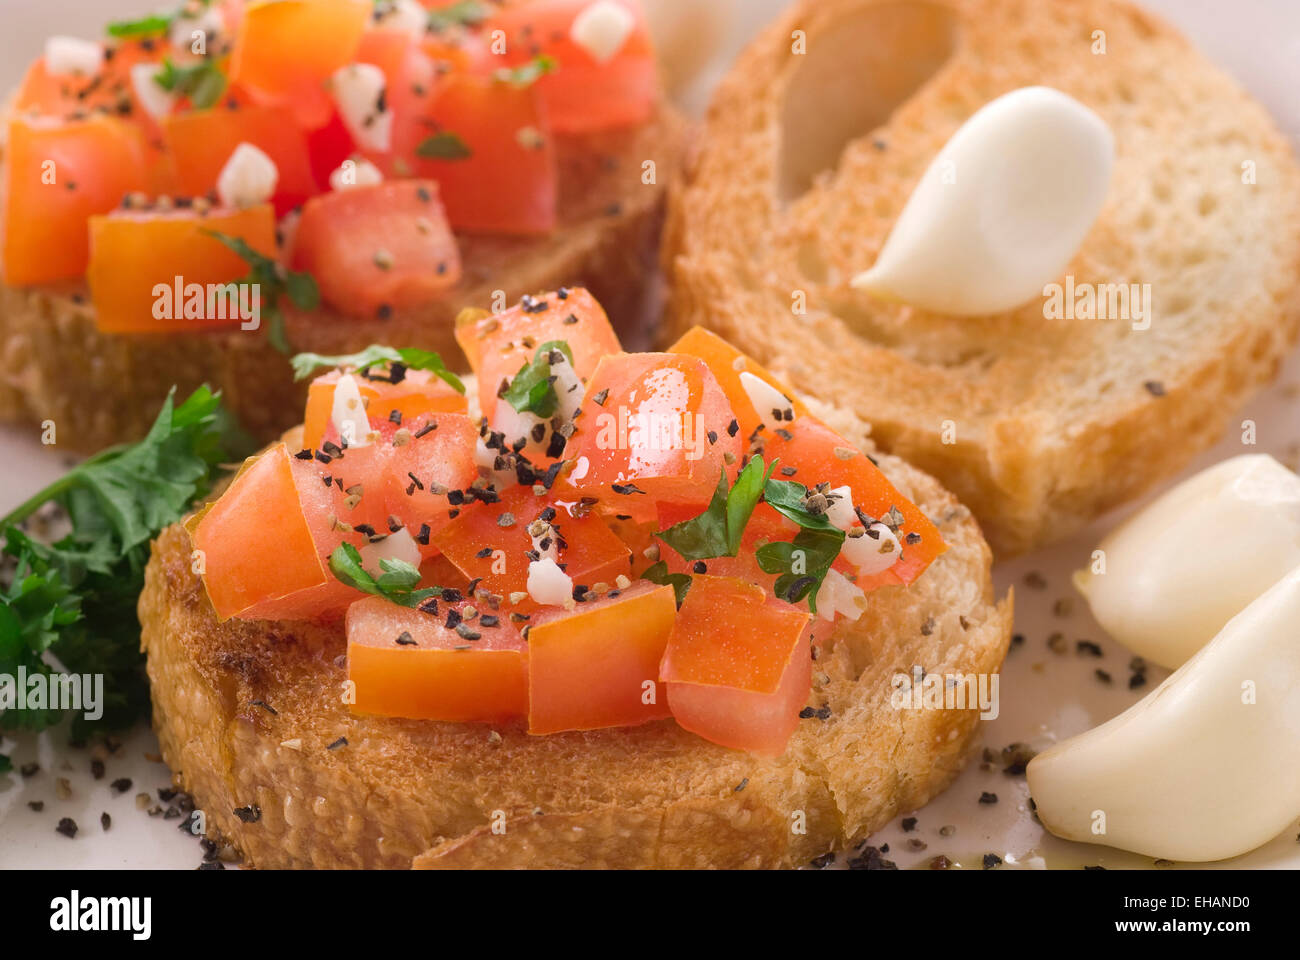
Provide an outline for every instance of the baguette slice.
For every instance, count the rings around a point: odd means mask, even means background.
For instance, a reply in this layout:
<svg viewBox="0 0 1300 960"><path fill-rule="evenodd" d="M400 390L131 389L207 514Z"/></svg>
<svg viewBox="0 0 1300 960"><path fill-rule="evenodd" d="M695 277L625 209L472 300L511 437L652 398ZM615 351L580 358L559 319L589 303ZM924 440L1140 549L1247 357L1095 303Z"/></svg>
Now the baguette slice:
<svg viewBox="0 0 1300 960"><path fill-rule="evenodd" d="M672 284L669 334L706 324L802 388L862 414L879 446L934 474L975 511L999 556L1062 537L1171 474L1219 437L1234 410L1274 374L1300 328L1300 171L1288 145L1264 109L1169 26L1123 0L1081 0L1066 4L1019 0L945 0L921 5L869 0L803 0L777 21L744 52L716 94L697 159L671 202L664 257ZM1117 160L1105 208L1066 271L1077 284L1149 284L1154 306L1148 330L1134 330L1131 319L1045 319L1043 301L989 317L950 317L879 301L849 286L854 275L871 266L922 173L953 132L978 108L1010 90L1038 83L1061 89L1097 112L1116 135ZM791 51L803 31L806 54Z"/></svg>
<svg viewBox="0 0 1300 960"><path fill-rule="evenodd" d="M349 353L375 342L437 350L454 369L466 366L453 337L453 319L463 306L491 307L499 289L509 304L524 294L571 284L589 287L624 333L635 333L652 308L652 270L662 217L665 186L674 174L684 131L683 120L665 104L651 122L639 128L557 138L560 170L560 225L552 235L537 240L459 234L464 269L462 282L434 304L381 319L359 320L323 311L287 317L287 335L295 351ZM34 425L53 420L59 445L86 453L143 436L172 384L182 396L204 382L223 391L226 404L257 441L269 441L301 416L307 384L295 384L286 358L271 347L263 331L222 331L175 335L111 335L98 332L85 287L15 288L0 285L0 420ZM643 163L655 161L655 183L643 184Z"/></svg>
<svg viewBox="0 0 1300 960"><path fill-rule="evenodd" d="M205 813L208 832L232 841L250 865L263 868L550 867L789 867L861 839L902 811L917 808L946 786L962 766L978 715L972 710L897 710L890 704L892 677L919 664L929 673L994 673L1007 650L1012 622L1012 598L995 603L990 575L991 553L969 511L932 479L893 457L881 457L880 466L897 487L936 520L949 548L910 588L886 587L874 593L863 619L829 632L816 663L811 707L830 707L829 719L802 719L783 758L772 760L716 746L666 720L629 728L529 737L521 722L491 727L353 715L343 702L346 646L342 625L217 621L200 580L191 570L191 539L180 524L169 528L155 541L139 609L153 698L154 726L175 780ZM852 440L866 437L852 418L829 418Z"/></svg>

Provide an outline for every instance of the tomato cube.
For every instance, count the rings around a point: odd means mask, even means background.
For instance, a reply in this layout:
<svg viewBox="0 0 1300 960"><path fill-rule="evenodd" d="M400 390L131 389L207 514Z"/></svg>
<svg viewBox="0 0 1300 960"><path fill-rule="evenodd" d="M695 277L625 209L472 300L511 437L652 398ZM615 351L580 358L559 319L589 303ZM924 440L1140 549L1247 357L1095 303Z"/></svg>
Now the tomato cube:
<svg viewBox="0 0 1300 960"><path fill-rule="evenodd" d="M386 372L377 373L373 369L365 373L353 374L373 426L390 421L395 411L405 422L423 413L465 413L468 408L465 397L444 380L427 370L407 370L398 383L393 383ZM338 432L331 424L335 387L344 373L334 370L315 378L309 386L302 442L307 448L316 449L326 437L338 442Z"/></svg>

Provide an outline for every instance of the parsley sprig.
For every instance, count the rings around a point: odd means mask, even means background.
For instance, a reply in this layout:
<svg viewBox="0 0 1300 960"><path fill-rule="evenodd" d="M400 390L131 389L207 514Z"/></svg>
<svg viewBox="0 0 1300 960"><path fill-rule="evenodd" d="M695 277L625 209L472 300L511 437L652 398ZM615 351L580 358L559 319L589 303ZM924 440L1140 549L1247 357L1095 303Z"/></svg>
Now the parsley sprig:
<svg viewBox="0 0 1300 960"><path fill-rule="evenodd" d="M421 578L418 568L407 562L396 558L384 558L380 560L381 574L377 579L364 569L359 552L353 544L343 543L331 553L329 565L336 578L345 584L366 593L382 597L404 607L417 607L430 598L442 596L442 587L415 589Z"/></svg>
<svg viewBox="0 0 1300 960"><path fill-rule="evenodd" d="M315 353L299 353L290 360L297 381L305 379L321 368L350 368L361 374L375 366L399 364L408 369L431 371L461 394L465 394L465 386L458 376L448 369L439 353L415 348L396 348L380 345L373 345L351 355L323 355Z"/></svg>
<svg viewBox="0 0 1300 960"><path fill-rule="evenodd" d="M203 60L192 65L178 66L168 57L153 78L154 82L165 91L188 97L195 108L206 109L215 105L226 90L227 78L220 68L212 60Z"/></svg>
<svg viewBox="0 0 1300 960"><path fill-rule="evenodd" d="M415 150L416 155L425 158L447 160L462 160L470 158L473 154L472 149L467 145L462 137L452 131L440 131L427 137L418 144Z"/></svg>
<svg viewBox="0 0 1300 960"><path fill-rule="evenodd" d="M268 318L267 336L270 343L281 353L288 354L292 352L285 330L283 314L280 308L280 298L285 295L300 310L314 310L320 305L320 293L314 278L308 273L287 270L275 260L253 249L243 238L231 236L209 229L202 232L213 237L237 254L249 264L250 272L243 278L234 282L238 285L252 284L259 293L261 308Z"/></svg>
<svg viewBox="0 0 1300 960"><path fill-rule="evenodd" d="M559 404L559 397L555 389L550 356L557 351L564 355L570 365L574 363L572 350L564 340L544 342L536 351L532 361L524 364L512 379L502 396L516 411L533 413L544 420L554 416Z"/></svg>
<svg viewBox="0 0 1300 960"><path fill-rule="evenodd" d="M80 740L94 728L121 729L148 715L149 696L139 648L140 627L136 611L152 537L187 513L195 500L205 497L229 460L249 447L214 393L204 385L176 406L172 390L147 436L138 443L110 448L87 460L0 519L4 552L16 560L12 578L0 585L0 672L14 675L20 666L30 675L51 672L49 657L70 672L105 675L103 716L92 724L79 712L72 719L71 734ZM33 539L18 525L49 503L65 511L72 532L52 545ZM0 726L38 731L60 721L60 710L25 710L0 713Z"/></svg>
<svg viewBox="0 0 1300 960"><path fill-rule="evenodd" d="M444 7L432 9L428 13L428 27L431 32L439 33L456 26L476 26L490 17L493 11L491 6L481 0L458 0L460 1Z"/></svg>

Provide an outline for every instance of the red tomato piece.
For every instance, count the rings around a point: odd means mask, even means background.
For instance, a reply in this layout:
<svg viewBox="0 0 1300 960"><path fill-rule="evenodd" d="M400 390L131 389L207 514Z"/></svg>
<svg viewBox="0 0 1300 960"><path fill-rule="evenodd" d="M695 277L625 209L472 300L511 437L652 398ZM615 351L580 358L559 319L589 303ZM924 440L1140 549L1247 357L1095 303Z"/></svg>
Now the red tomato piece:
<svg viewBox="0 0 1300 960"><path fill-rule="evenodd" d="M205 195L215 189L219 175L237 146L244 141L261 149L276 165L278 172L276 192L272 200L278 217L299 205L317 192L304 134L294 126L291 115L281 107L240 105L233 108L224 103L211 109L185 112L164 117L163 134L168 151L173 155L180 193L195 196Z"/></svg>
<svg viewBox="0 0 1300 960"><path fill-rule="evenodd" d="M437 185L428 181L389 181L372 186L349 188L315 197L303 207L293 254L294 269L307 270L315 277L325 302L353 316L370 317L382 311L415 307L426 303L457 284L461 271L460 253L443 213Z"/></svg>
<svg viewBox="0 0 1300 960"><path fill-rule="evenodd" d="M363 399L367 404L367 414L373 427L389 421L394 410L407 422L422 413L466 413L467 399L443 380L428 370L407 370L398 383L392 383L386 370L373 368L367 372L353 374ZM335 386L344 373L335 370L317 377L310 383L304 421L303 445L315 450L326 437L338 442L337 430L331 424Z"/></svg>
<svg viewBox="0 0 1300 960"><path fill-rule="evenodd" d="M697 575L678 614L660 668L660 680L667 684L667 696L673 715L682 727L723 746L774 756L782 754L811 691L810 615L767 596L762 589L738 579Z"/></svg>
<svg viewBox="0 0 1300 960"><path fill-rule="evenodd" d="M795 466L797 471L790 479L811 487L826 481L833 488L848 485L852 490L854 505L873 518L882 518L894 507L904 520L896 532L902 547L902 557L890 568L874 575L857 577L855 584L865 591L891 584L910 584L947 548L938 530L919 508L900 493L868 457L834 431L813 416L802 416L785 425L789 440L774 432L763 432L764 453L768 463L778 458L782 465ZM836 563L843 569L845 560L842 556ZM909 543L909 533L920 538Z"/></svg>
<svg viewBox="0 0 1300 960"><path fill-rule="evenodd" d="M450 224L457 230L525 235L546 234L555 227L558 190L558 176L555 149L535 89L466 74L450 74L437 84L423 112L416 116L394 115L393 154L378 161L389 174L432 178L439 181Z"/></svg>
<svg viewBox="0 0 1300 960"><path fill-rule="evenodd" d="M162 212L121 210L90 218L91 256L87 276L95 309L95 325L102 331L122 333L181 331L238 325L258 307L254 292L248 287L233 288L232 293L211 289L240 279L248 273L248 263L205 231L214 231L245 240L257 251L273 257L276 249L274 214L269 204L241 210L217 210L201 215L190 208Z"/></svg>
<svg viewBox="0 0 1300 960"><path fill-rule="evenodd" d="M669 715L667 700L658 688L658 668L677 614L672 587L642 583L581 604L573 611L550 611L536 616L528 628L529 732L535 734L635 725Z"/></svg>
<svg viewBox="0 0 1300 960"><path fill-rule="evenodd" d="M419 719L458 722L493 721L526 714L528 706L527 645L507 617L488 627L480 617L466 622L466 629L479 636L473 639L446 627L444 618L451 605L438 604L439 615L399 606L385 598L360 599L347 609L348 677L355 685L354 712Z"/></svg>
<svg viewBox="0 0 1300 960"><path fill-rule="evenodd" d="M641 5L631 0L617 0L633 19L631 30L620 49L606 62L598 62L588 50L573 42L570 33L575 18L591 5L591 0L537 0L509 6L497 12L484 28L487 35L496 30L504 30L506 50L499 59L504 66L520 66L543 54L557 61L556 72L542 77L535 83L554 131L578 133L646 122L652 114L659 90L655 55Z"/></svg>
<svg viewBox="0 0 1300 960"><path fill-rule="evenodd" d="M371 5L357 0L283 0L279 2L254 4L247 10L236 36L230 67L230 80L246 88L259 102L291 108L299 126L307 130L319 128L327 122L334 104L324 84L336 70L353 61L371 12Z"/></svg>
<svg viewBox="0 0 1300 960"><path fill-rule="evenodd" d="M8 123L5 149L3 256L5 282L14 287L83 277L89 261L88 218L105 213L119 205L126 194L145 188L145 148L139 128L116 118L97 114L82 120L65 122L14 116Z"/></svg>
<svg viewBox="0 0 1300 960"><path fill-rule="evenodd" d="M598 583L613 584L619 575L630 571L630 552L594 512L574 517L567 508L550 497L538 497L528 487L515 487L501 493L499 503L476 503L463 507L456 518L432 536L434 545L446 555L468 579L481 579L480 588L502 598L503 608L526 613L540 606L527 595L529 556L534 546L526 527L549 507L556 512L553 522L564 541L557 561L576 585L593 587ZM501 526L506 513L514 520L507 526ZM511 604L511 596L523 593L522 598Z"/></svg>
<svg viewBox="0 0 1300 960"><path fill-rule="evenodd" d="M577 462L568 479L575 487L638 496L637 489L657 500L704 505L709 502L730 453L736 465L742 450L739 435L731 435L727 428L734 416L719 383L701 359L681 355L648 353L607 356L600 360L587 385L587 401L567 451Z"/></svg>
<svg viewBox="0 0 1300 960"><path fill-rule="evenodd" d="M530 297L500 314L473 316L458 321L454 335L478 378L481 410L489 414L494 407L501 380L513 378L522 366L533 361L538 346L549 341L564 340L572 350L575 373L585 380L590 377L601 357L622 352L622 347L603 308L585 288L576 287Z"/></svg>
<svg viewBox="0 0 1300 960"><path fill-rule="evenodd" d="M467 416L457 413L423 413L403 420L403 428L412 438L392 448L385 492L388 513L400 518L412 533L436 533L451 522L449 491L468 489L477 477L474 453L477 429ZM422 535L421 553L428 558L439 551L430 538ZM387 429L399 429L387 420Z"/></svg>

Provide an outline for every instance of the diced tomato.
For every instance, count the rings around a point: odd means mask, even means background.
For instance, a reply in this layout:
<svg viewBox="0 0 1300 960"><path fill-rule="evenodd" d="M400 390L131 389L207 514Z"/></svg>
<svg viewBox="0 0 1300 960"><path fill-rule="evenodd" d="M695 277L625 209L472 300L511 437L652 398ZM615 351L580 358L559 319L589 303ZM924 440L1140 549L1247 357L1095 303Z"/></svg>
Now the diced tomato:
<svg viewBox="0 0 1300 960"><path fill-rule="evenodd" d="M281 0L277 2L259 3L249 6L236 37L230 65L230 80L249 90L261 103L290 107L299 125L308 130L320 128L328 121L333 103L324 83L335 71L353 61L371 12L371 5L361 0Z"/></svg>
<svg viewBox="0 0 1300 960"><path fill-rule="evenodd" d="M206 591L220 620L240 616L259 604L319 588L332 578L319 553L304 512L289 453L284 444L277 444L244 468L223 495L203 513L191 530L194 547L201 554Z"/></svg>
<svg viewBox="0 0 1300 960"><path fill-rule="evenodd" d="M294 269L307 270L315 277L324 300L341 311L360 317L373 317L383 309L400 309L423 305L457 284L461 271L459 251L444 216L437 185L428 181L389 181L372 186L349 188L315 197L303 208L293 255Z"/></svg>
<svg viewBox="0 0 1300 960"><path fill-rule="evenodd" d="M421 413L447 412L464 414L467 408L466 398L443 380L428 370L407 370L398 384L390 381L384 371L376 374L374 370L354 375L372 423L389 422L394 410L407 422ZM334 370L315 378L310 385L304 420L303 445L315 450L327 436L337 442L337 429L331 429L334 390L343 372ZM473 447L472 433L468 446Z"/></svg>
<svg viewBox="0 0 1300 960"><path fill-rule="evenodd" d="M696 576L676 619L660 668L660 680L667 684L667 696L674 718L686 729L723 746L774 756L781 754L798 723L798 712L806 705L811 688L810 615L767 596L761 588L734 578Z"/></svg>
<svg viewBox="0 0 1300 960"><path fill-rule="evenodd" d="M95 310L95 325L102 331L118 333L166 332L226 327L244 323L244 315L258 308L255 292L246 288L214 289L245 277L249 264L205 231L214 231L242 239L260 253L275 256L275 217L269 204L241 210L217 210L201 216L190 208L161 212L121 210L90 218L91 257L87 275Z"/></svg>
<svg viewBox="0 0 1300 960"><path fill-rule="evenodd" d="M536 734L634 725L669 715L667 700L658 688L658 671L677 611L672 587L641 583L599 599L586 602L569 612L551 611L538 615L528 629L529 733Z"/></svg>
<svg viewBox="0 0 1300 960"><path fill-rule="evenodd" d="M394 115L393 154L374 159L387 173L432 178L440 183L449 221L456 230L525 235L547 234L555 226L558 189L558 175L555 149L535 89L466 74L451 74L439 80L422 113L416 116ZM443 156L425 154L435 150L443 150Z"/></svg>
<svg viewBox="0 0 1300 960"><path fill-rule="evenodd" d="M330 189L330 177L342 164L357 152L356 144L336 108L322 127L307 132L306 143L312 175L318 192L324 192Z"/></svg>
<svg viewBox="0 0 1300 960"><path fill-rule="evenodd" d="M474 451L477 429L467 416L459 413L422 413L403 419L403 428L411 435L411 439L393 447L385 492L389 513L400 518L414 535L426 525L432 535L451 522L449 491L468 489L477 477ZM429 557L439 549L431 541L420 545L422 555ZM389 429L397 429L390 421L385 421Z"/></svg>
<svg viewBox="0 0 1300 960"><path fill-rule="evenodd" d="M167 44L159 38L147 42L127 41L106 46L104 60L100 70L92 75L52 74L47 69L44 57L37 58L30 66L14 98L12 109L15 114L38 113L42 116L66 119L83 116L98 111L106 111L121 118L146 119L130 78L132 66L142 63L158 63L167 53Z"/></svg>
<svg viewBox="0 0 1300 960"><path fill-rule="evenodd" d="M568 479L578 487L637 496L636 489L658 500L703 505L709 503L728 457L737 464L742 450L740 437L727 430L734 416L721 387L702 359L681 355L648 353L605 356L598 364L587 385L587 400L567 452L577 461Z"/></svg>
<svg viewBox="0 0 1300 960"><path fill-rule="evenodd" d="M4 281L11 286L49 283L83 276L89 261L88 218L116 208L126 194L143 189L146 181L143 139L138 128L111 116L95 115L83 120L66 122L13 116L8 123L5 148L4 221Z"/></svg>
<svg viewBox="0 0 1300 960"><path fill-rule="evenodd" d="M741 438L747 441L762 420L742 383L741 372L747 372L770 384L790 399L792 408L797 416L808 415L807 408L794 392L759 364L723 339L705 328L697 326L691 329L666 351L699 357L707 363L725 393L739 424Z"/></svg>
<svg viewBox="0 0 1300 960"><path fill-rule="evenodd" d="M534 0L505 7L496 13L484 28L488 36L495 30L504 31L506 51L499 59L504 66L520 66L543 54L554 59L559 69L536 82L553 129L559 132L583 132L644 122L652 114L659 89L655 56L641 4L628 0L616 0L635 20L631 31L620 50L608 61L601 64L587 50L572 41L570 34L574 19L591 4L591 0Z"/></svg>
<svg viewBox="0 0 1300 960"><path fill-rule="evenodd" d="M480 588L498 596L514 611L526 613L539 607L526 593L532 540L526 529L548 506L557 512L553 522L564 541L558 561L575 584L593 587L598 583L614 584L618 576L630 570L630 552L594 512L574 517L567 508L548 497L537 497L529 487L515 487L501 493L499 503L476 503L463 507L457 518L433 535L433 542L469 579L481 579ZM512 593L526 595L515 603L509 604ZM503 527L503 519L514 521Z"/></svg>
<svg viewBox="0 0 1300 960"><path fill-rule="evenodd" d="M455 336L478 380L481 410L488 413L493 409L501 380L513 378L522 366L532 361L538 347L545 342L564 340L572 350L575 373L585 380L590 377L601 357L622 352L622 348L604 310L585 288L577 287L530 297L500 314L486 314L458 319Z"/></svg>
<svg viewBox="0 0 1300 960"><path fill-rule="evenodd" d="M524 715L528 710L527 646L509 618L501 617L491 626L484 625L481 617L465 623L479 638L471 640L445 625L447 604L439 604L439 615L399 606L384 598L374 597L356 601L347 610L348 676L355 686L355 702L351 707L357 712L417 719L459 722L490 721Z"/></svg>
<svg viewBox="0 0 1300 960"><path fill-rule="evenodd" d="M848 485L852 490L854 505L873 518L882 518L894 507L902 514L903 521L897 533L902 547L902 557L890 568L880 573L856 578L856 586L866 591L890 584L910 584L947 548L939 531L918 507L902 495L866 455L815 417L804 415L785 425L789 440L774 432L763 432L765 457L769 465L774 459L798 469L792 479L810 488L825 481L832 488ZM920 541L908 542L908 534L918 535Z"/></svg>
<svg viewBox="0 0 1300 960"><path fill-rule="evenodd" d="M407 137L400 144L402 152L413 150L416 144L415 119L427 109L438 75L435 61L416 38L401 30L380 28L368 30L363 37L357 51L356 62L377 65L385 75L385 100L394 117L395 146L403 133ZM376 156L376 162L383 167L384 161Z"/></svg>
<svg viewBox="0 0 1300 960"><path fill-rule="evenodd" d="M242 105L233 109L224 104L215 108L169 115L163 122L164 140L174 158L181 192L190 195L205 195L214 190L220 173L238 145L247 142L261 149L277 165L278 179L273 202L278 216L299 205L317 192L304 134L294 127L290 113L279 107Z"/></svg>

